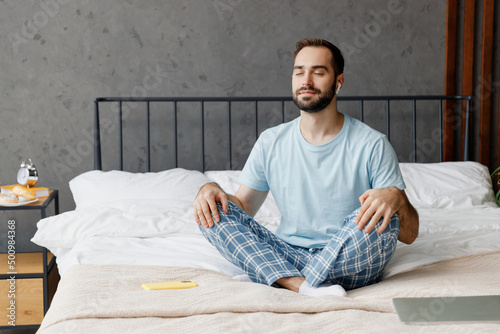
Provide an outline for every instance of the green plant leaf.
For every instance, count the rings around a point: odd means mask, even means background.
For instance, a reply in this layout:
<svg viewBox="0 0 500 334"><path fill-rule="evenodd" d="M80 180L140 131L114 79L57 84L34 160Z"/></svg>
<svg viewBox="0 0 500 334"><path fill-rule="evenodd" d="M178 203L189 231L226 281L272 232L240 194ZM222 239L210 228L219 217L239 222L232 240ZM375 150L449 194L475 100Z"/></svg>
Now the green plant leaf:
<svg viewBox="0 0 500 334"><path fill-rule="evenodd" d="M493 172L491 175L492 178L497 172L500 172L500 167L499 167L494 171Z"/></svg>

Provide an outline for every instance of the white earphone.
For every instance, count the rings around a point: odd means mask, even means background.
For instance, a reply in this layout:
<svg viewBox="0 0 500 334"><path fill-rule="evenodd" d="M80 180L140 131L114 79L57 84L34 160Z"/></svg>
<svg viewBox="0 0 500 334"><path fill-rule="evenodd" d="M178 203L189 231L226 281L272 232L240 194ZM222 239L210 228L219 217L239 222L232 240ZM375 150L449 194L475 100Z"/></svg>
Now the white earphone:
<svg viewBox="0 0 500 334"><path fill-rule="evenodd" d="M336 91L336 94L338 94L342 86L342 85L340 82Z"/></svg>

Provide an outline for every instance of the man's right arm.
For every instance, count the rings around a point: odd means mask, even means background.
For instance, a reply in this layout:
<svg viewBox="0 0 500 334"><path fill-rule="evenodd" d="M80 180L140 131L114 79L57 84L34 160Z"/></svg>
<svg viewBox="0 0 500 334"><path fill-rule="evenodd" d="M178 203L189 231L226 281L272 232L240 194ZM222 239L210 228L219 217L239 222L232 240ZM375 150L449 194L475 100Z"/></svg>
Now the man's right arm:
<svg viewBox="0 0 500 334"><path fill-rule="evenodd" d="M228 195L215 183L208 183L203 186L196 197L194 203L194 212L195 220L199 226L203 224L206 228L214 226L214 220L219 223L220 219L217 207L217 202L221 202L223 211L227 213L228 205L228 201L230 201L238 206L244 211L251 216L255 215L267 196L268 191L257 191L242 184L235 195Z"/></svg>

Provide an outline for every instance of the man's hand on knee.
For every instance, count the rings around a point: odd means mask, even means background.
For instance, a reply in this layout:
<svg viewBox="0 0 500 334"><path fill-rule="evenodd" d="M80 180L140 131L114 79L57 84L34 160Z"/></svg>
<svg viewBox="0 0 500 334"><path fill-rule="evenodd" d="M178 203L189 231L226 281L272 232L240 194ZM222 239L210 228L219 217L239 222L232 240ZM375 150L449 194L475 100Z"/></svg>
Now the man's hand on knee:
<svg viewBox="0 0 500 334"><path fill-rule="evenodd" d="M206 228L214 226L214 222L220 222L220 218L217 206L217 202L221 203L223 211L227 213L228 207L228 195L219 187L217 183L207 183L199 191L194 201L194 214L195 220L198 225L202 224Z"/></svg>
<svg viewBox="0 0 500 334"><path fill-rule="evenodd" d="M366 191L359 199L361 203L361 207L356 218L356 223L359 230L363 230L367 233L371 232L375 226L382 217L384 218L382 224L378 227L377 232L381 233L385 230L389 223L391 218L403 204L403 200L401 192L398 188L392 187L391 188L381 189L371 189Z"/></svg>

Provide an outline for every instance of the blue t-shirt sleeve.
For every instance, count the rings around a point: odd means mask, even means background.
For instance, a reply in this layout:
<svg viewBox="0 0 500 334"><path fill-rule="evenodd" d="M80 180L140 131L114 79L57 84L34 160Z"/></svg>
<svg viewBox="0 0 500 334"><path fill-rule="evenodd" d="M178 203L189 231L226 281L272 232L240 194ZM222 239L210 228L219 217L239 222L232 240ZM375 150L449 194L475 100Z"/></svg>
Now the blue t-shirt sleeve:
<svg viewBox="0 0 500 334"><path fill-rule="evenodd" d="M250 154L240 175L240 182L248 187L260 191L269 191L269 186L266 175L267 174L264 167L265 163L263 158L265 153L262 147L262 134L255 144Z"/></svg>
<svg viewBox="0 0 500 334"><path fill-rule="evenodd" d="M383 136L378 141L374 147L371 157L369 170L370 176L370 182L372 189L381 188L396 187L402 190L406 188L399 166L396 154L393 148L385 136Z"/></svg>

